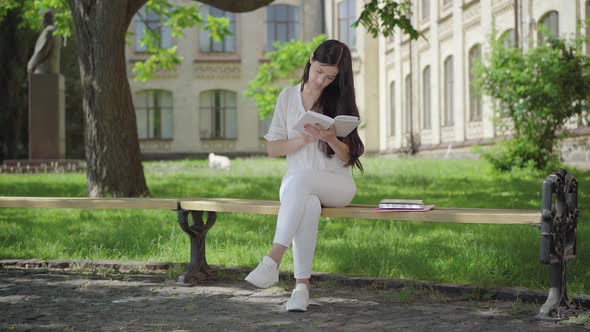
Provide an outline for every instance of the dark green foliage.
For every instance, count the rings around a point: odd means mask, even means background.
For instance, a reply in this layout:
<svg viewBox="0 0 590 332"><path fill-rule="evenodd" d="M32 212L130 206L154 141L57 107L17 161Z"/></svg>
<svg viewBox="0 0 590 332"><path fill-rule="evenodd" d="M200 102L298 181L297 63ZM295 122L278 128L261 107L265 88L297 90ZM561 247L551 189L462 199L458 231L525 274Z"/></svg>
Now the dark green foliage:
<svg viewBox="0 0 590 332"><path fill-rule="evenodd" d="M395 28L397 27L402 31L409 34L411 39L416 39L421 35L412 25L411 19L412 11L412 1L374 0L365 3L363 10L359 16L358 20L352 26L357 27L361 23L374 38L381 34L386 37L392 36Z"/></svg>
<svg viewBox="0 0 590 332"><path fill-rule="evenodd" d="M581 115L587 108L587 102L590 94L589 58L581 52L579 39L571 41L557 38L549 38L546 43L523 53L521 50L504 46L501 40L492 40L488 63L479 65L478 83L484 93L494 98L498 126L511 131L513 138L497 146L482 156L491 162L499 170L509 170L514 167L532 167L538 169L546 169L559 159L555 147L558 139L568 134L565 124L568 120L577 115Z"/></svg>
<svg viewBox="0 0 590 332"><path fill-rule="evenodd" d="M253 98L256 102L260 119L264 119L273 113L276 101L281 90L282 89L274 85L280 82L284 86L287 80L291 86L295 84L301 79L302 71L314 50L326 39L326 35L320 35L307 42L298 40L294 40L281 44L277 41L274 46L275 51L268 52L264 55L270 61L260 65L256 78L248 83L248 87L245 92L245 96Z"/></svg>
<svg viewBox="0 0 590 332"><path fill-rule="evenodd" d="M21 29L17 28L21 13L19 8L6 11L4 18L0 22L0 38L1 42L0 53L0 161L6 159L17 159L26 158L28 153L28 136L27 132L28 124L28 87L26 71L27 62L33 51L35 40L35 33L29 29Z"/></svg>

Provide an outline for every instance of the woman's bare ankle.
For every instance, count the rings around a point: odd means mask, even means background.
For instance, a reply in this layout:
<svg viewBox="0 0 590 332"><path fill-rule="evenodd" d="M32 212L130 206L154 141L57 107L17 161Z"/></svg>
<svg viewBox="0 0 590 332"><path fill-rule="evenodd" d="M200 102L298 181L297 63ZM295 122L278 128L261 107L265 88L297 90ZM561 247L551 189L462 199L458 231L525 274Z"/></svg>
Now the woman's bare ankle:
<svg viewBox="0 0 590 332"><path fill-rule="evenodd" d="M279 267L281 263L283 257L288 247L282 245L277 243L274 243L270 252L268 255L270 257L277 263L277 267Z"/></svg>
<svg viewBox="0 0 590 332"><path fill-rule="evenodd" d="M299 284L305 284L309 289L309 283L310 279L296 279L296 287Z"/></svg>

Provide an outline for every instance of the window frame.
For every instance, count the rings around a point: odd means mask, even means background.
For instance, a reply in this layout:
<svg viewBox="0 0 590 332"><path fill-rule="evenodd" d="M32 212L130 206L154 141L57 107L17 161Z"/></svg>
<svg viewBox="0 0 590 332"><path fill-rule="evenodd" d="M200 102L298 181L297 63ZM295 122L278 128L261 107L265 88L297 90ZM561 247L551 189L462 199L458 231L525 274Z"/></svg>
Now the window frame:
<svg viewBox="0 0 590 332"><path fill-rule="evenodd" d="M420 0L420 20L422 21L426 21L430 19L431 13L430 8L431 10L431 0ZM426 17L425 15L426 13Z"/></svg>
<svg viewBox="0 0 590 332"><path fill-rule="evenodd" d="M389 122L389 136L395 136L395 125L396 123L395 118L396 108L395 101L396 103L395 88L395 81L391 81L389 85L389 91L390 95L389 102L389 117L390 115Z"/></svg>
<svg viewBox="0 0 590 332"><path fill-rule="evenodd" d="M501 33L499 39L499 40L505 48L512 48L516 47L516 39L515 30L514 28L510 28Z"/></svg>
<svg viewBox="0 0 590 332"><path fill-rule="evenodd" d="M404 80L405 90L405 105L404 109L405 121L404 120L405 128L405 134L412 132L412 121L413 123L412 114L412 77L411 73L406 75Z"/></svg>
<svg viewBox="0 0 590 332"><path fill-rule="evenodd" d="M445 59L443 63L443 67L444 73L443 77L444 81L444 105L443 103L444 111L444 115L443 122L445 127L450 127L454 126L454 64L453 55L448 55Z"/></svg>
<svg viewBox="0 0 590 332"><path fill-rule="evenodd" d="M555 10L550 10L542 15L538 22L538 34L537 32L538 45L542 45L545 41L546 36L542 33L541 26L545 26L550 35L546 37L552 38L559 37L559 12ZM552 23L548 21L555 17L555 31L551 31L551 26L548 24Z"/></svg>
<svg viewBox="0 0 590 332"><path fill-rule="evenodd" d="M478 122L482 121L483 116L482 111L482 99L476 88L475 82L476 78L475 73L475 67L477 62L481 61L482 57L482 49L481 44L477 43L472 46L469 50L468 55L468 59L469 97L469 122Z"/></svg>
<svg viewBox="0 0 590 332"><path fill-rule="evenodd" d="M432 123L431 119L432 113L432 92L431 69L431 65L426 65L422 71L422 88L423 86L422 95L422 104L423 116L422 127L427 130L432 129Z"/></svg>
<svg viewBox="0 0 590 332"><path fill-rule="evenodd" d="M346 44L351 50L355 50L357 46L357 41L356 28L352 27L352 25L356 20L356 0L343 0L338 2L336 7L337 15L337 22L338 40ZM346 34L345 38L341 28L342 22L346 28ZM341 7L344 7L346 16L342 18L341 11Z"/></svg>
<svg viewBox="0 0 590 332"><path fill-rule="evenodd" d="M163 24L162 19L152 12L147 12L145 6L144 6L138 10L134 17L135 30L134 43L134 47L133 49L136 54L145 54L147 51L145 46L141 46L141 40L145 37L145 29L156 30L156 34L160 36L157 46L161 48L169 48L173 45L171 32L171 28ZM149 28L149 24L155 24L154 29ZM144 16L145 20L141 18Z"/></svg>
<svg viewBox="0 0 590 332"><path fill-rule="evenodd" d="M228 12L209 5L202 4L201 11L202 19L205 20L207 16L220 17L226 17L229 21L229 29L232 35L227 35L223 40L216 42L208 30L200 29L199 34L199 52L203 54L218 53L224 53L233 54L237 53L237 31L236 27L237 23L237 17L236 13ZM207 39L207 47L203 48L204 39ZM221 45L221 50L216 50L215 45Z"/></svg>
<svg viewBox="0 0 590 332"><path fill-rule="evenodd" d="M265 27L266 31L265 50L268 51L273 51L275 42L288 42L291 40L300 38L301 27L300 8L299 6L284 4L274 4L268 6L266 10ZM282 41L277 37L279 33L278 28L281 24L286 26L286 40ZM286 9L285 20L280 20L277 11L278 9ZM271 25L273 28L273 38L271 43L271 35L270 37ZM291 34L290 26L293 26L293 34ZM271 19L271 11L273 16Z"/></svg>
<svg viewBox="0 0 590 332"><path fill-rule="evenodd" d="M174 140L174 107L173 94L171 91L160 89L147 89L138 91L135 94L137 102L135 104L136 119L139 120L141 112L145 112L146 125L145 126L147 133L146 135L141 135L140 131L142 128L137 123L138 131L138 138L141 140ZM166 137L163 133L164 129L164 111L169 111L170 115L170 135ZM162 95L167 94L170 101L170 105L162 105L161 101L163 100ZM144 98L144 94L146 99L144 103L139 102L140 98ZM160 126L156 127L152 122L158 122ZM156 116L160 120L156 121Z"/></svg>
<svg viewBox="0 0 590 332"><path fill-rule="evenodd" d="M199 95L199 136L201 140L232 140L238 138L238 124L237 117L238 101L237 99L238 95L235 91L221 89L202 90ZM228 115L234 118L235 133L230 133L228 126ZM209 112L208 117L209 123L205 125L203 114L205 112ZM229 97L233 97L233 105L228 105ZM208 135L203 135L203 128L208 128ZM209 97L208 103L205 105L205 98Z"/></svg>

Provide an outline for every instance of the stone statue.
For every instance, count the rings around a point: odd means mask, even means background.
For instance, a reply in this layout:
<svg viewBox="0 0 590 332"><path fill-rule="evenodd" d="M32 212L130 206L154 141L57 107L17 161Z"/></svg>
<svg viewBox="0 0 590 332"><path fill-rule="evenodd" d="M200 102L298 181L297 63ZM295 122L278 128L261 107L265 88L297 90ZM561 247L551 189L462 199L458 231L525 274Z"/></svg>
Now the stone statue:
<svg viewBox="0 0 590 332"><path fill-rule="evenodd" d="M56 28L51 10L43 14L43 29L35 44L34 53L27 65L29 86L29 160L59 160L65 158L65 80L60 71L60 59L61 37L55 34Z"/></svg>
<svg viewBox="0 0 590 332"><path fill-rule="evenodd" d="M57 28L54 24L53 12L49 10L44 14L43 21L44 28L37 40L35 45L34 52L27 65L27 71L30 76L31 73L40 74L46 74L50 73L57 74L60 72L60 59L61 37L53 34Z"/></svg>

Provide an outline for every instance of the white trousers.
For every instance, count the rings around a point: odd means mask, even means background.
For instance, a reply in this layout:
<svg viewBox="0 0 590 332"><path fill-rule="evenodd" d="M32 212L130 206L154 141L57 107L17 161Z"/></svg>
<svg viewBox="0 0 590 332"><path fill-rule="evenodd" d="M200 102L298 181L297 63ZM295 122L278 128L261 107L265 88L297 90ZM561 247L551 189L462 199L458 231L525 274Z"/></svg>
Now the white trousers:
<svg viewBox="0 0 590 332"><path fill-rule="evenodd" d="M295 279L305 279L310 278L312 265L317 239L318 226L322 207L341 207L349 205L356 193L357 188L351 175L335 173L310 169L304 170L288 171L281 182L280 193L280 207L278 215L274 242L287 247L293 243L294 273Z"/></svg>

